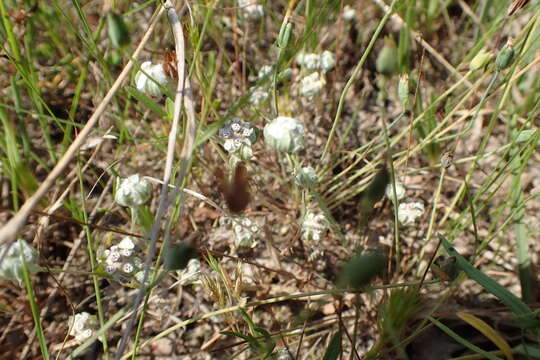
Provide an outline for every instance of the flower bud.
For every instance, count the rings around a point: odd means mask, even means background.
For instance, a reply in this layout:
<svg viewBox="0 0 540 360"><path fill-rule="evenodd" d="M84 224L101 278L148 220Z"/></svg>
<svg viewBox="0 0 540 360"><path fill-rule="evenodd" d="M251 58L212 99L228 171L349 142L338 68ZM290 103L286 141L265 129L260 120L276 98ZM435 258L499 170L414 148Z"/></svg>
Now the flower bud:
<svg viewBox="0 0 540 360"><path fill-rule="evenodd" d="M145 180L140 178L138 174L129 177L125 179L121 179L117 188L115 196L115 200L119 205L129 207L135 207L143 205L144 203L148 201L151 195L152 188L150 183Z"/></svg>
<svg viewBox="0 0 540 360"><path fill-rule="evenodd" d="M22 260L24 260L31 276L36 273L41 269L37 264L38 255L35 249L25 241L21 239L10 245L11 244L4 243L0 245L0 257L4 256L0 264L0 280L12 281L21 284L23 280L23 264ZM9 247L5 256L4 253Z"/></svg>
<svg viewBox="0 0 540 360"><path fill-rule="evenodd" d="M471 61L470 64L470 69L474 71L483 68L492 60L493 54L492 52L481 49Z"/></svg>
<svg viewBox="0 0 540 360"><path fill-rule="evenodd" d="M157 64L153 65L150 61L145 61L141 66L141 70L136 74L135 79L135 84L137 89L141 92L148 95L158 97L163 96L162 87L165 87L169 85L170 80L165 71L162 64Z"/></svg>
<svg viewBox="0 0 540 360"><path fill-rule="evenodd" d="M398 97L403 104L408 104L409 98L409 78L408 74L403 74L400 78L398 85Z"/></svg>
<svg viewBox="0 0 540 360"><path fill-rule="evenodd" d="M405 225L409 225L413 224L416 220L418 218L424 213L424 205L419 202L410 202L408 203L401 203L398 208L398 220L401 224Z"/></svg>
<svg viewBox="0 0 540 360"><path fill-rule="evenodd" d="M377 57L376 62L376 70L383 75L390 76L397 72L398 68L398 55L396 43L390 38L386 38L384 41L384 45Z"/></svg>
<svg viewBox="0 0 540 360"><path fill-rule="evenodd" d="M256 0L238 0L238 6L241 10L243 15L248 19L253 20L257 20L264 16L264 8L262 5L258 4Z"/></svg>
<svg viewBox="0 0 540 360"><path fill-rule="evenodd" d="M284 151L290 153L294 153L303 149L304 145L304 128L296 119L289 117L279 116L269 123L264 129L264 134L265 142L271 147L279 151Z"/></svg>
<svg viewBox="0 0 540 360"><path fill-rule="evenodd" d="M324 78L317 72L313 72L312 74L305 77L301 80L300 87L300 95L308 98L308 99L312 98L321 91L324 87L326 83Z"/></svg>
<svg viewBox="0 0 540 360"><path fill-rule="evenodd" d="M507 43L499 53L496 58L495 63L497 70L503 70L510 66L513 60L515 53L513 46L513 42L510 38Z"/></svg>
<svg viewBox="0 0 540 360"><path fill-rule="evenodd" d="M401 182L396 181L395 183L396 193L396 197L398 201L405 197L405 193L406 195L406 190L404 186ZM387 197L391 200L393 200L394 199L392 182L386 186L385 193Z"/></svg>

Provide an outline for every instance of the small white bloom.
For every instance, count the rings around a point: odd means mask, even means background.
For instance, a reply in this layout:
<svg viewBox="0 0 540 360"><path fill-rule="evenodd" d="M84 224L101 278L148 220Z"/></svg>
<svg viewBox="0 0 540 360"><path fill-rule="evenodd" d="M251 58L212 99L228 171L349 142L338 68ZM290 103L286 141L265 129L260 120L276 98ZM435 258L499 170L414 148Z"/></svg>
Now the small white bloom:
<svg viewBox="0 0 540 360"><path fill-rule="evenodd" d="M408 225L413 224L416 220L418 218L424 213L424 205L419 202L411 202L407 203L401 203L398 208L398 221L404 225Z"/></svg>
<svg viewBox="0 0 540 360"><path fill-rule="evenodd" d="M136 241L132 237L128 236L126 236L118 243L117 247L121 249L127 249L131 250L135 249L136 245Z"/></svg>
<svg viewBox="0 0 540 360"><path fill-rule="evenodd" d="M243 218L233 223L233 230L235 237L235 245L237 248L244 247L249 247L254 248L257 244L257 236L259 231L259 227L254 222L247 218Z"/></svg>
<svg viewBox="0 0 540 360"><path fill-rule="evenodd" d="M280 116L270 122L264 129L264 134L265 142L271 147L277 150L292 153L302 150L304 146L304 128L295 118Z"/></svg>
<svg viewBox="0 0 540 360"><path fill-rule="evenodd" d="M98 328L98 323L97 319L95 315L91 315L86 312L82 312L70 317L69 321L70 327L69 335L74 336L76 341L83 342L87 339L91 337Z"/></svg>
<svg viewBox="0 0 540 360"><path fill-rule="evenodd" d="M190 259L188 263L187 267L180 272L180 283L182 286L199 283L201 276L201 264L199 260L195 259Z"/></svg>
<svg viewBox="0 0 540 360"><path fill-rule="evenodd" d="M258 0L238 0L238 7L240 7L242 12L245 17L251 20L257 20L264 16L264 8L261 4L257 4Z"/></svg>
<svg viewBox="0 0 540 360"><path fill-rule="evenodd" d="M306 69L312 71L318 70L320 67L320 56L317 54L313 53L309 53L305 54L301 53L297 59L297 63L298 63Z"/></svg>
<svg viewBox="0 0 540 360"><path fill-rule="evenodd" d="M332 52L328 51L324 51L320 56L320 67L322 71L326 72L334 68L336 64L336 60L335 56Z"/></svg>
<svg viewBox="0 0 540 360"><path fill-rule="evenodd" d="M141 92L149 95L158 97L162 95L162 91L161 87L165 87L169 84L170 80L165 71L162 64L157 64L153 65L149 60L141 64L141 69L135 76L135 84L137 89Z"/></svg>
<svg viewBox="0 0 540 360"><path fill-rule="evenodd" d="M302 233L302 238L307 241L312 241L316 242L320 241L322 233L327 229L328 224L326 219L323 214L309 211L305 216L303 221L301 225Z"/></svg>
<svg viewBox="0 0 540 360"><path fill-rule="evenodd" d="M132 263L127 262L122 265L122 271L127 274L131 274L134 270L135 269Z"/></svg>
<svg viewBox="0 0 540 360"><path fill-rule="evenodd" d="M21 257L25 259L24 260L31 276L41 270L37 263L38 258L36 250L32 246L22 239L20 239L11 245L4 242L5 243L0 244L0 256L5 256L0 263L0 280L12 281L21 284L23 279L23 263ZM9 246L9 249L5 255L3 254Z"/></svg>
<svg viewBox="0 0 540 360"><path fill-rule="evenodd" d="M318 179L315 170L311 167L302 167L298 172L298 173L295 178L297 184L307 187L310 187L317 183Z"/></svg>
<svg viewBox="0 0 540 360"><path fill-rule="evenodd" d="M251 93L249 99L250 103L255 106L258 106L262 104L268 100L270 96L267 90L266 92L262 87L256 87Z"/></svg>
<svg viewBox="0 0 540 360"><path fill-rule="evenodd" d="M142 205L149 200L151 193L152 188L150 183L145 180L140 178L140 176L136 174L129 177L125 179L120 179L118 187L115 196L115 201L122 206L132 207L136 207Z"/></svg>
<svg viewBox="0 0 540 360"><path fill-rule="evenodd" d="M326 83L324 79L318 72L315 72L305 77L301 80L300 89L300 95L309 98L313 97L323 89Z"/></svg>
<svg viewBox="0 0 540 360"><path fill-rule="evenodd" d="M405 194L406 194L406 190L404 186L401 182L396 181L395 184L396 192L396 196L398 201L404 198ZM392 200L394 199L392 182L386 186L385 193L388 198L388 199Z"/></svg>
<svg viewBox="0 0 540 360"><path fill-rule="evenodd" d="M260 69L257 76L259 80L266 77L273 72L273 67L270 65L265 65L260 68Z"/></svg>
<svg viewBox="0 0 540 360"><path fill-rule="evenodd" d="M345 21L351 21L355 19L356 17L356 13L354 9L350 6L349 5L345 5L343 9L343 13L342 16Z"/></svg>

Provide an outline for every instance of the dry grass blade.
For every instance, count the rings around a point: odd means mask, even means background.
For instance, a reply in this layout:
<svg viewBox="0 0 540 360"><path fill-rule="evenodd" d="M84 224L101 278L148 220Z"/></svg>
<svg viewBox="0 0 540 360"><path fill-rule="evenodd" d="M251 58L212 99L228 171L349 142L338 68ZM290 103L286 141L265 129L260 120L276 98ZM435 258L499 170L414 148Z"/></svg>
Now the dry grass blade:
<svg viewBox="0 0 540 360"><path fill-rule="evenodd" d="M531 0L514 0L509 7L507 13L508 16L511 16L518 12L520 10L527 6L530 1Z"/></svg>

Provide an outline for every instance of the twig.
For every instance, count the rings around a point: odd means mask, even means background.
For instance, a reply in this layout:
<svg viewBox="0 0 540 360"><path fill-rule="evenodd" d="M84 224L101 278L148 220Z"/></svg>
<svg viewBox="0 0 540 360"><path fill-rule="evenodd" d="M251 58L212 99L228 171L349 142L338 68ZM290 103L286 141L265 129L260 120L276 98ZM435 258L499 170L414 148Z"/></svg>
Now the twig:
<svg viewBox="0 0 540 360"><path fill-rule="evenodd" d="M186 176L194 145L196 133L195 114L190 83L185 74L185 48L182 27L173 5L170 0L166 0L162 6L166 10L173 32L175 44L178 75L178 80L174 108L173 121L169 136L166 161L162 187L159 203L153 225L150 231L148 239L150 243L144 266L144 276L139 290L133 305L133 312L127 324L115 356L116 360L120 359L125 351L129 338L137 317L139 306L143 300L150 271L150 265L156 253L158 236L162 219L169 204L168 189L173 167L175 147L182 107L184 102L187 116L187 123L182 151L180 158L182 166L180 174L177 179L177 184L181 185ZM179 191L178 185L173 194L172 199Z"/></svg>

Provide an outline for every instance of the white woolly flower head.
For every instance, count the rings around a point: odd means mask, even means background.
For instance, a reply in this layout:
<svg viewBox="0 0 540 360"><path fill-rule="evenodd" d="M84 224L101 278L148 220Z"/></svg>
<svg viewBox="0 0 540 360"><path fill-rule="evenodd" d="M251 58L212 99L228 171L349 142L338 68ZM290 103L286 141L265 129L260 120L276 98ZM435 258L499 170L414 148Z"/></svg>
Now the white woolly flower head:
<svg viewBox="0 0 540 360"><path fill-rule="evenodd" d="M180 284L183 286L193 284L197 284L201 282L201 262L197 259L190 259L188 263L186 268L180 271Z"/></svg>
<svg viewBox="0 0 540 360"><path fill-rule="evenodd" d="M351 6L347 5L345 5L343 9L343 13L342 16L345 21L351 21L355 19L356 17L356 11Z"/></svg>
<svg viewBox="0 0 540 360"><path fill-rule="evenodd" d="M135 76L135 85L138 90L143 93L149 95L153 96L158 97L162 96L163 92L161 87L165 87L169 84L170 80L166 73L162 64L153 64L149 61L145 61L147 62L142 63L140 69Z"/></svg>
<svg viewBox="0 0 540 360"><path fill-rule="evenodd" d="M0 263L0 280L11 281L21 284L23 280L23 264L22 259L24 259L30 275L37 273L40 269L37 263L38 258L36 250L32 246L22 239L20 239L11 245L4 242L5 243L0 244L0 257L4 255L4 257ZM4 252L9 248L5 256Z"/></svg>
<svg viewBox="0 0 540 360"><path fill-rule="evenodd" d="M237 155L244 160L249 160L253 155L251 147L258 139L258 129L250 123L241 121L239 118L233 118L225 123L218 133L224 140L223 146L226 151L232 154Z"/></svg>
<svg viewBox="0 0 540 360"><path fill-rule="evenodd" d="M296 59L296 63L306 69L310 71L314 71L319 69L320 67L320 55L313 53L304 53L302 52L297 55Z"/></svg>
<svg viewBox="0 0 540 360"><path fill-rule="evenodd" d="M238 6L242 12L245 17L251 20L258 20L264 16L264 8L262 5L258 4L258 0L238 0Z"/></svg>
<svg viewBox="0 0 540 360"><path fill-rule="evenodd" d="M115 200L120 206L133 207L141 206L149 200L152 188L150 183L142 178L137 174L136 174L124 179L120 179L115 196Z"/></svg>
<svg viewBox="0 0 540 360"><path fill-rule="evenodd" d="M266 144L277 150L292 153L302 150L304 146L304 126L297 120L290 117L279 116L266 125L264 129L264 137Z"/></svg>
<svg viewBox="0 0 540 360"><path fill-rule="evenodd" d="M315 170L311 167L304 167L299 169L297 175L295 176L295 180L297 184L301 185L308 188L313 186L314 185L318 182L318 179Z"/></svg>
<svg viewBox="0 0 540 360"><path fill-rule="evenodd" d="M323 76L318 72L313 72L313 73L305 77L301 80L300 87L300 95L308 98L309 99L313 98L317 94L324 88L326 82Z"/></svg>
<svg viewBox="0 0 540 360"><path fill-rule="evenodd" d="M253 221L247 218L242 218L233 222L233 230L235 237L235 246L238 248L244 247L248 247L252 248L257 245L257 240L258 234L260 230L259 225Z"/></svg>
<svg viewBox="0 0 540 360"><path fill-rule="evenodd" d="M332 52L325 50L320 56L320 69L325 72L326 72L334 68L336 64L336 60L335 56Z"/></svg>
<svg viewBox="0 0 540 360"><path fill-rule="evenodd" d="M135 278L135 274L143 268L142 260L137 256L140 252L141 246L138 240L132 237L126 236L117 244L106 249L99 254L99 260L107 274L111 275L114 280L126 283Z"/></svg>
<svg viewBox="0 0 540 360"><path fill-rule="evenodd" d="M395 183L396 193L396 197L398 201L404 198L406 193L406 190L404 185L400 182L396 181ZM385 193L388 199L392 200L394 199L392 182L386 186Z"/></svg>
<svg viewBox="0 0 540 360"><path fill-rule="evenodd" d="M95 315L91 315L86 312L81 312L83 313L78 313L74 316L70 316L69 323L70 328L69 335L74 336L76 341L81 343L91 337L98 328L98 323L97 319Z"/></svg>
<svg viewBox="0 0 540 360"><path fill-rule="evenodd" d="M273 70L273 67L270 65L263 65L259 70L257 77L259 80L264 78L271 74Z"/></svg>
<svg viewBox="0 0 540 360"><path fill-rule="evenodd" d="M410 225L414 223L424 212L424 205L419 202L409 202L407 203L401 203L398 208L398 220L401 224L406 225Z"/></svg>
<svg viewBox="0 0 540 360"><path fill-rule="evenodd" d="M328 223L326 219L323 214L318 212L308 211L305 216L301 225L302 233L302 238L309 242L319 242L323 233L328 227Z"/></svg>

